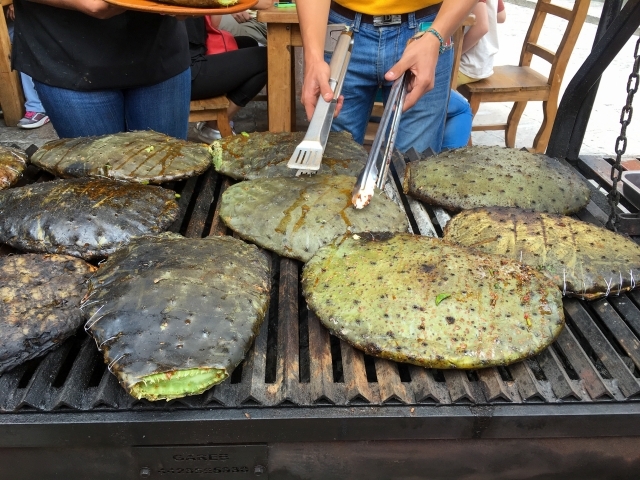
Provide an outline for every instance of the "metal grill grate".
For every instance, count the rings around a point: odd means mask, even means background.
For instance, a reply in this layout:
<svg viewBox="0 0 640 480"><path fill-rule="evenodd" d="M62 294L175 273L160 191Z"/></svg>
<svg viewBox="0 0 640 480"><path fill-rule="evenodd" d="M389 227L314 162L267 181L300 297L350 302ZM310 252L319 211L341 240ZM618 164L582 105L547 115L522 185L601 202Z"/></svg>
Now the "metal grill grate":
<svg viewBox="0 0 640 480"><path fill-rule="evenodd" d="M555 344L535 357L510 366L472 371L426 369L370 357L329 334L303 301L300 285L301 262L272 255L275 274L269 314L245 360L225 382L200 395L167 402L138 401L130 397L107 370L93 341L82 330L59 348L0 376L0 412L151 410L258 406L373 405L397 404L404 405L492 404L499 403L621 402L640 399L640 291L589 303L571 299L564 301L567 325ZM230 180L210 171L200 177L169 186L180 193L180 217L170 230L192 237L230 234L219 218L219 201ZM450 217L444 210L429 208L399 193L395 185L403 176L404 162L396 157L393 181L387 187L387 193L405 207L414 231L431 236L439 235ZM602 224L607 215L593 202L578 215L584 220ZM26 181L43 181L50 178L32 170ZM0 246L0 255L11 253L10 249Z"/></svg>

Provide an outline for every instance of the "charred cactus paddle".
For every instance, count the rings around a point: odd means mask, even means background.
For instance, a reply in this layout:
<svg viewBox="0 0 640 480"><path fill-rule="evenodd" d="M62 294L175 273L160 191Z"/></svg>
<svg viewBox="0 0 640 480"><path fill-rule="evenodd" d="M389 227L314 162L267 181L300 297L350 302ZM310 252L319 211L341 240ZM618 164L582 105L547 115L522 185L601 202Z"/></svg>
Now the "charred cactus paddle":
<svg viewBox="0 0 640 480"><path fill-rule="evenodd" d="M74 179L46 182L0 191L0 241L18 249L34 252L63 253L87 259L99 258L110 254L119 246L127 243L132 237L162 232L171 225L179 213L174 191L155 186L149 186L99 179Z"/></svg>
<svg viewBox="0 0 640 480"><path fill-rule="evenodd" d="M257 333L268 309L270 285L270 265L267 256L257 248L232 237L214 237L191 239L172 234L165 234L154 237L140 237L111 256L91 281L90 292L82 306L88 319L85 328L94 338L110 369L131 396L152 400L169 399L198 394L227 378L245 356Z"/></svg>
<svg viewBox="0 0 640 480"><path fill-rule="evenodd" d="M18 149L0 146L0 190L8 188L16 183L21 176L27 164L27 155Z"/></svg>
<svg viewBox="0 0 640 480"><path fill-rule="evenodd" d="M80 302L86 292L90 275L94 272L96 268L79 259L61 255L45 255L30 254L5 256L0 258L0 374L28 360L42 355L51 349L59 345L67 338L75 333L83 319Z"/></svg>

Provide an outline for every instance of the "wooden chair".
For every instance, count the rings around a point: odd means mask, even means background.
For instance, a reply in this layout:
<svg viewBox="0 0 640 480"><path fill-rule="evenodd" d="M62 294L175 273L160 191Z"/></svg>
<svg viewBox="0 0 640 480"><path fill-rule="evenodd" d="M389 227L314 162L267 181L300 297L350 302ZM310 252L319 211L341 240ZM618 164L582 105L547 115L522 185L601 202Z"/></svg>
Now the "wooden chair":
<svg viewBox="0 0 640 480"><path fill-rule="evenodd" d="M11 46L5 16L2 8L0 8L0 50L0 102L4 115L4 120L7 126L11 127L15 127L24 114L24 99L20 77L18 72L11 69ZM10 5L13 0L0 0L0 5L3 7Z"/></svg>
<svg viewBox="0 0 640 480"><path fill-rule="evenodd" d="M227 110L229 106L229 102L225 95L208 99L191 101L190 108L189 122L193 122L217 120L218 129L223 137L232 136L232 129L230 125Z"/></svg>
<svg viewBox="0 0 640 480"><path fill-rule="evenodd" d="M559 91L569 58L574 47L588 11L590 0L576 0L572 9L564 8L550 3L550 0L538 0L521 53L519 66L494 66L494 74L489 78L457 87L458 91L469 100L474 116L481 102L498 102L513 101L514 105L508 117L507 123L484 125L474 125L472 130L505 130L505 145L514 148L518 124L528 101L542 101L544 117L542 124L534 140L532 151L542 154L546 149L557 111ZM543 25L547 15L553 15L567 20L565 32L555 53L537 44ZM530 67L534 54L552 64L548 78Z"/></svg>

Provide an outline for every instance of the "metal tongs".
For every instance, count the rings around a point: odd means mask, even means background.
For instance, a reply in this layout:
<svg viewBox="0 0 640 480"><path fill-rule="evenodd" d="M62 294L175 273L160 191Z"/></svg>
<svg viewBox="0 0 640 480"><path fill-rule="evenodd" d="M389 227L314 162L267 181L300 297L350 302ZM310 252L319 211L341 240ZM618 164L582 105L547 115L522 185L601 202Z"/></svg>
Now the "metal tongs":
<svg viewBox="0 0 640 480"><path fill-rule="evenodd" d="M352 204L357 209L361 209L369 204L374 194L374 188L383 189L388 175L389 168L405 100L408 86L412 78L412 74L406 70L393 84L375 137L365 166L358 176L352 192ZM426 32L420 31L407 41L407 45L423 36ZM381 155L381 150L384 145L384 151ZM385 136L388 129L390 134Z"/></svg>
<svg viewBox="0 0 640 480"><path fill-rule="evenodd" d="M297 176L303 173L312 174L319 171L336 107L351 56L353 41L351 29L347 26L340 36L331 58L330 65L330 75L329 84L334 93L332 102L327 102L320 96L304 139L297 147L287 164L289 168L298 169Z"/></svg>
<svg viewBox="0 0 640 480"><path fill-rule="evenodd" d="M388 174L391 159L398 130L411 73L406 71L393 83L387 103L385 108L365 166L358 176L352 192L352 204L357 209L361 209L369 204L374 194L374 186L380 189L384 188ZM389 128L388 136L385 134ZM381 151L384 146L384 152Z"/></svg>

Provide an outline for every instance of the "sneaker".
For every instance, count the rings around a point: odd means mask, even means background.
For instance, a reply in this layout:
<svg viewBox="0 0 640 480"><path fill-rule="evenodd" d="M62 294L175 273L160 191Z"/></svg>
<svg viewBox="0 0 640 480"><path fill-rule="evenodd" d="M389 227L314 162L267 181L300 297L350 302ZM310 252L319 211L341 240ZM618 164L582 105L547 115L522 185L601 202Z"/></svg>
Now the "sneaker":
<svg viewBox="0 0 640 480"><path fill-rule="evenodd" d="M196 133L198 138L202 141L210 144L214 141L222 138L220 131L207 126L205 122L198 122L195 127ZM233 129L234 125L233 121L230 121L229 123L232 129L232 135L236 135L236 133Z"/></svg>
<svg viewBox="0 0 640 480"><path fill-rule="evenodd" d="M198 122L195 127L196 133L198 139L206 143L210 144L214 141L222 138L220 131L207 126L205 122Z"/></svg>
<svg viewBox="0 0 640 480"><path fill-rule="evenodd" d="M22 119L18 122L17 127L25 129L32 129L37 128L42 126L50 121L49 117L45 113L37 112L27 111Z"/></svg>

